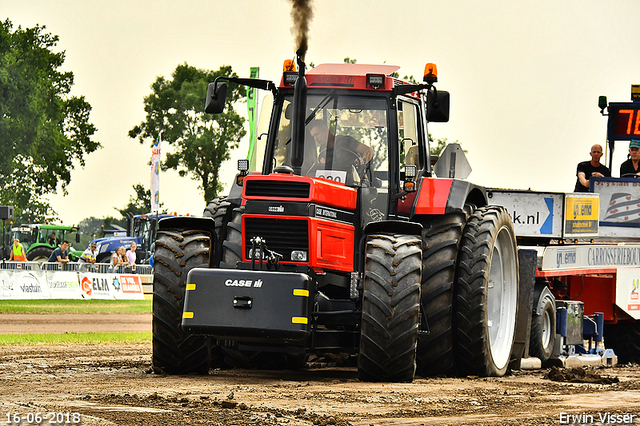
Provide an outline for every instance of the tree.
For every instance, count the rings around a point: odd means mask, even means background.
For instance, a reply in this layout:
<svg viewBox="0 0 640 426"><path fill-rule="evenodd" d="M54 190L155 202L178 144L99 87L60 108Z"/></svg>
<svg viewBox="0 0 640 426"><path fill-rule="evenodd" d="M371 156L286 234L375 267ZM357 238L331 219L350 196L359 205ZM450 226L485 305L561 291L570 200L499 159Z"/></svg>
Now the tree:
<svg viewBox="0 0 640 426"><path fill-rule="evenodd" d="M146 190L142 184L136 184L132 186L136 196L130 196L128 204L122 209L115 209L121 214L123 218L127 218L129 214L134 215L148 214L151 210L151 190ZM160 206L164 205L160 202Z"/></svg>
<svg viewBox="0 0 640 426"><path fill-rule="evenodd" d="M144 122L129 131L129 137L138 139L140 143L154 140L161 130L163 142L172 146L161 165L162 170L172 169L177 170L180 176L188 176L199 182L198 188L204 192L205 202L213 200L223 188L220 178L220 169L224 161L230 159L230 151L238 146L239 142L246 133L244 126L244 118L237 114L233 107L234 103L244 101L246 90L236 84L228 84L225 113L213 115L205 114L204 108L208 82L214 81L217 76L237 77L230 66L223 66L217 71L197 69L186 64L177 66L169 80L159 76L152 85L152 93L144 98L144 106L147 114Z"/></svg>
<svg viewBox="0 0 640 426"><path fill-rule="evenodd" d="M52 51L58 41L58 36L45 32L45 26L23 29L19 26L16 30L8 19L0 23L0 203L15 206L14 214L17 221L55 219L55 213L44 196L56 192L59 184L65 195L75 161L84 166L84 156L98 149L100 144L90 139L97 129L88 121L91 107L83 97L69 96L74 80L73 72L59 72L65 58L65 53Z"/></svg>

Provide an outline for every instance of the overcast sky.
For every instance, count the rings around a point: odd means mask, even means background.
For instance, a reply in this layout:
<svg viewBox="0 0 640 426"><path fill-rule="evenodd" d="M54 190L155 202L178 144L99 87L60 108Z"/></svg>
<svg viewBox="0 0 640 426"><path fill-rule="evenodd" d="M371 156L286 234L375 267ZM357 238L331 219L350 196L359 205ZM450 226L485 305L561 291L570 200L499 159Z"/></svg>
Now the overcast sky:
<svg viewBox="0 0 640 426"><path fill-rule="evenodd" d="M451 92L451 122L430 125L432 135L461 143L474 170L468 180L486 186L564 192L574 189L576 163L589 159L590 146L606 141L606 121L597 108L598 95L607 95L610 101L630 101L630 84L640 84L640 0L441 1L423 0L315 0L307 60L315 63L340 62L347 56L361 63L383 63L399 65L401 75L421 76L426 62L436 62L439 73L438 88ZM295 50L289 0L188 1L184 0L101 0L3 0L0 17L24 28L40 24L61 38L55 51L66 51L65 69L75 74L74 95L84 95L93 108L90 119L98 128L95 138L104 147L87 157L86 167L74 169L67 196L52 196L50 201L65 223L76 223L89 216L119 215L113 207L122 208L133 193L132 185L142 183L148 188L150 147L127 137L127 131L144 120L143 101L157 75L168 77L178 64L187 63L198 68L215 69L228 64L241 76L248 76L251 66L260 66L260 77L279 82L283 59L293 58ZM206 204L195 182L171 172L161 173L160 196L167 210L200 215ZM627 150L627 143L618 142L613 170L615 176ZM249 144L245 139L234 157L245 156ZM235 160L226 166L229 181L235 169Z"/></svg>

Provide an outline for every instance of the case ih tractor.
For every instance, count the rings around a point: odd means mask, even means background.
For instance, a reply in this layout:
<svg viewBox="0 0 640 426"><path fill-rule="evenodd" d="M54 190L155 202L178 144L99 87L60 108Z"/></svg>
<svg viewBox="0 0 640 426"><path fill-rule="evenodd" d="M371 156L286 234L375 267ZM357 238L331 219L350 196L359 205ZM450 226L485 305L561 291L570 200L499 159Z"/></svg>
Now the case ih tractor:
<svg viewBox="0 0 640 426"><path fill-rule="evenodd" d="M153 310L153 370L166 374L205 373L211 368L234 366L249 368L294 368L303 366L307 354L347 353L357 355L358 378L368 381L412 381L415 375L470 374L495 377L504 374L512 357L518 312L518 255L512 222L503 208L488 205L485 189L455 177L455 153L448 157L445 176L434 177L428 145L427 122L448 122L449 93L436 90L436 65L427 64L423 84L410 84L392 77L399 67L386 65L322 64L305 73L305 64L298 57L297 64L288 60L279 87L270 81L238 78L218 78L207 90L206 112L219 113L224 109L227 82L272 91L273 101L268 131L257 149L265 154L257 172L248 172L243 164L228 197L215 200L205 209L205 218L179 217L161 220L156 243Z"/></svg>

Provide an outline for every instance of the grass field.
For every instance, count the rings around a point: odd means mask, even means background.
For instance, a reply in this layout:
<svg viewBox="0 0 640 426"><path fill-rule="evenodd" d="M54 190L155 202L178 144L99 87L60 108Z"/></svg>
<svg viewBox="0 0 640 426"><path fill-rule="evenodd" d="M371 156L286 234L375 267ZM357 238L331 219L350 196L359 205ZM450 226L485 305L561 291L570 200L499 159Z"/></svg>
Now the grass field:
<svg viewBox="0 0 640 426"><path fill-rule="evenodd" d="M58 299L46 299L44 300L0 300L0 314L67 314L128 313L132 314L152 312L152 300L80 300ZM0 334L0 346L8 345L69 344L123 344L150 343L153 335L149 332L92 332L90 333L64 333L60 334L50 333Z"/></svg>
<svg viewBox="0 0 640 426"><path fill-rule="evenodd" d="M28 345L41 345L78 344L87 345L110 344L126 344L149 343L152 341L152 332L103 332L99 333L93 332L91 333L66 333L62 334L48 333L6 334L0 334L0 346L17 345L21 346Z"/></svg>
<svg viewBox="0 0 640 426"><path fill-rule="evenodd" d="M152 300L105 300L45 299L43 300L0 300L0 314L17 314L21 313L28 314L49 314L82 313L86 314L99 313L148 313L152 312Z"/></svg>

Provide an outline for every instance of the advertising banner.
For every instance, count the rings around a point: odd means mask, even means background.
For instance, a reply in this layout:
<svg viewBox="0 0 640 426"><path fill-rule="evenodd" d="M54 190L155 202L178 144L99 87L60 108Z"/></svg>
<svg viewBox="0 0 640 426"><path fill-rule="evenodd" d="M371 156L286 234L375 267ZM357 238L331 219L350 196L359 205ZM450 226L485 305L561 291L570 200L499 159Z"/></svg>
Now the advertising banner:
<svg viewBox="0 0 640 426"><path fill-rule="evenodd" d="M636 320L640 320L640 270L637 268L621 268L617 270L616 279L616 305Z"/></svg>
<svg viewBox="0 0 640 426"><path fill-rule="evenodd" d="M143 300L145 299L140 277L139 275L124 275L114 275L112 282L113 286L113 294L116 299L136 299Z"/></svg>
<svg viewBox="0 0 640 426"><path fill-rule="evenodd" d="M571 194L566 194L565 203L565 213L564 236L570 238L598 236L599 224L599 195L588 193L575 193Z"/></svg>
<svg viewBox="0 0 640 426"><path fill-rule="evenodd" d="M65 271L47 271L46 275L50 291L50 297L53 299L79 299L83 298L82 291L81 293L77 272Z"/></svg>
<svg viewBox="0 0 640 426"><path fill-rule="evenodd" d="M0 270L0 299L14 299L14 292L12 278L9 271Z"/></svg>
<svg viewBox="0 0 640 426"><path fill-rule="evenodd" d="M87 273L79 273L80 286L83 298L92 299L114 299L112 288L109 284L113 274Z"/></svg>
<svg viewBox="0 0 640 426"><path fill-rule="evenodd" d="M562 238L562 218L564 193L547 193L528 191L517 191L497 190L491 189L488 193L490 204L504 205L512 220L516 234L520 237L539 237Z"/></svg>
<svg viewBox="0 0 640 426"><path fill-rule="evenodd" d="M37 271L23 270L21 271L15 270L10 272L9 272L13 284L14 296L15 299L45 299L50 298L50 291L46 276L44 271Z"/></svg>

